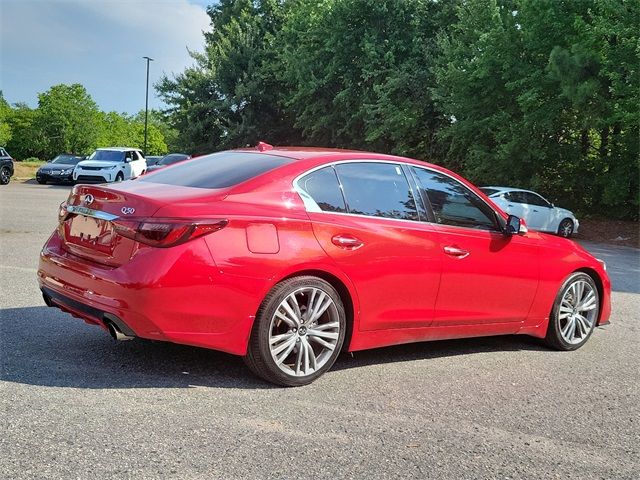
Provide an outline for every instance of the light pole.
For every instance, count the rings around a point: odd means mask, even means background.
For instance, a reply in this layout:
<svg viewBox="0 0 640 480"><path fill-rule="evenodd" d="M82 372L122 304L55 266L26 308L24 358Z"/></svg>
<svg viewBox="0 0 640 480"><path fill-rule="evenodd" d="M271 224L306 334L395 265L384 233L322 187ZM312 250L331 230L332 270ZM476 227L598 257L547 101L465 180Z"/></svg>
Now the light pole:
<svg viewBox="0 0 640 480"><path fill-rule="evenodd" d="M144 56L143 59L146 59L146 88L145 111L145 115L144 138L144 155L146 158L147 152L147 139L148 117L148 97L149 75L149 63L154 60L148 56Z"/></svg>

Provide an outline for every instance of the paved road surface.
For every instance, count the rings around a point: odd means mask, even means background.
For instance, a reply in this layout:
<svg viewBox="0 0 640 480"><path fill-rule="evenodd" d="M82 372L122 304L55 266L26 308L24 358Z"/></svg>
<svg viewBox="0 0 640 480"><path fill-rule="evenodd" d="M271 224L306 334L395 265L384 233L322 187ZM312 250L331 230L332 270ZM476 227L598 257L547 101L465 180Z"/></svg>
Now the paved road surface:
<svg viewBox="0 0 640 480"><path fill-rule="evenodd" d="M13 184L0 188L0 476L13 479L42 478L428 478L449 479L478 478L640 478L640 423L639 373L640 251L621 247L586 245L608 262L614 286L612 325L598 328L585 348L569 353L550 351L524 336L424 343L341 356L333 370L311 386L295 389L274 388L251 376L238 358L213 351L145 341L115 343L103 331L43 305L35 280L38 252L56 223L56 206L66 197L68 188Z"/></svg>

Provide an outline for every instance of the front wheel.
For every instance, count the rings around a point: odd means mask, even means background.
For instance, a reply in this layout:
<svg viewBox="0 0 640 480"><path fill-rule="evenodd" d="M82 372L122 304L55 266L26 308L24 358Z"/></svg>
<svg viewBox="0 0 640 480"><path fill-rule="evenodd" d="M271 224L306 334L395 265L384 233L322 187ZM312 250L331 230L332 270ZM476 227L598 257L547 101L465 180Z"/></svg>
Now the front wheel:
<svg viewBox="0 0 640 480"><path fill-rule="evenodd" d="M592 333L598 318L600 304L598 291L594 281L588 274L578 272L569 276L563 284L555 300L552 310L545 340L548 345L560 350L574 350L584 345Z"/></svg>
<svg viewBox="0 0 640 480"><path fill-rule="evenodd" d="M118 172L118 173L115 178L115 182L122 182L124 180L124 176L122 172Z"/></svg>
<svg viewBox="0 0 640 480"><path fill-rule="evenodd" d="M5 185L9 183L10 182L11 174L9 168L5 166L5 167L0 168L0 184Z"/></svg>
<svg viewBox="0 0 640 480"><path fill-rule="evenodd" d="M574 229L574 225L573 221L569 218L565 218L560 222L557 234L565 238L569 238L572 236Z"/></svg>
<svg viewBox="0 0 640 480"><path fill-rule="evenodd" d="M329 283L319 278L310 276L302 276L286 280L275 286L265 298L257 314L244 361L253 372L267 381L284 386L302 386L310 383L330 369L340 352L345 338L346 318L343 304L339 295Z"/></svg>

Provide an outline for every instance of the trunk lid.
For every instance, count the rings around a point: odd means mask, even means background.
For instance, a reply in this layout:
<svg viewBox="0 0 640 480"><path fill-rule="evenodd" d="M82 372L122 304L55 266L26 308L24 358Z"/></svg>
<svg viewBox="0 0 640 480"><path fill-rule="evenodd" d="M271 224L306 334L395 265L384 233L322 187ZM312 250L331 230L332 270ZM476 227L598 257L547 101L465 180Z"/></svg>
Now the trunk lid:
<svg viewBox="0 0 640 480"><path fill-rule="evenodd" d="M67 201L68 213L60 225L60 233L67 249L70 253L94 262L114 267L124 264L130 259L138 242L118 234L114 228L114 221L147 218L152 217L162 207L168 204L176 205L181 202L208 201L224 198L224 192L217 190L208 190L186 187L178 187L145 182L129 181L114 185L79 185L73 189Z"/></svg>

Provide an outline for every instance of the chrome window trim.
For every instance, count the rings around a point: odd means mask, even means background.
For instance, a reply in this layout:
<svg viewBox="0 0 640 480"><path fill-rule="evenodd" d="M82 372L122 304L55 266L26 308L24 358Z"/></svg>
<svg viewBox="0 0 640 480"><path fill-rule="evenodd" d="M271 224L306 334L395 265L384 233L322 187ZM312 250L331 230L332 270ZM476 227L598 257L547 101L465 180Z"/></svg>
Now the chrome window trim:
<svg viewBox="0 0 640 480"><path fill-rule="evenodd" d="M116 215L105 212L92 209L87 207L67 205L66 208L67 212L69 213L86 216L108 221L112 221L120 218Z"/></svg>
<svg viewBox="0 0 640 480"><path fill-rule="evenodd" d="M459 228L476 232L480 231L503 234L500 230L491 230L453 225L441 224L436 221L433 222L428 219L424 220L409 220L348 213L339 212L323 211L311 197L298 183L301 178L318 170L325 168L347 163L383 163L398 166L415 167L446 176L459 183L473 194L489 208L499 219L503 216L493 208L493 207L459 180L445 172L428 167L401 161L370 159L359 159L339 160L317 166L305 171L294 178L293 182L293 188L301 196L306 211L310 212L337 215L342 215L372 219L370 218L395 221L436 225L441 225L451 228ZM338 176L337 176L340 189L344 195L343 187ZM417 200L413 191L414 201L418 201ZM405 180L411 185L405 175Z"/></svg>

